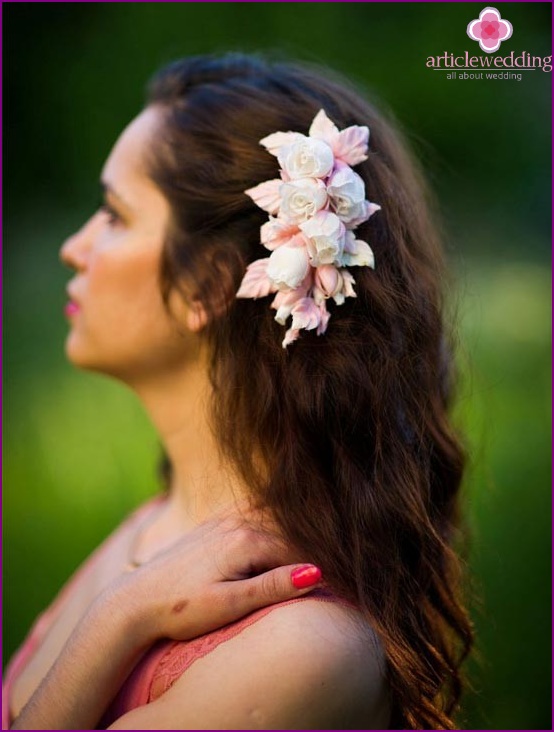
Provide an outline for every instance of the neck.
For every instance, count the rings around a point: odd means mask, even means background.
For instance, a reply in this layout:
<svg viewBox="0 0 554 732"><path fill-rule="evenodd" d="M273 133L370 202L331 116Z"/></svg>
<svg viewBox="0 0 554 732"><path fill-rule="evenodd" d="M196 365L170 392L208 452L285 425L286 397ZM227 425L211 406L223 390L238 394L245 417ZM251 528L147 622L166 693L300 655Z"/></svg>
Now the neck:
<svg viewBox="0 0 554 732"><path fill-rule="evenodd" d="M134 385L134 389L143 403L159 435L172 466L169 503L169 512L176 527L190 528L204 521L221 509L234 506L248 495L247 489L221 457L217 442L212 433L209 422L209 401L212 389L207 374L207 361L203 358L149 382Z"/></svg>

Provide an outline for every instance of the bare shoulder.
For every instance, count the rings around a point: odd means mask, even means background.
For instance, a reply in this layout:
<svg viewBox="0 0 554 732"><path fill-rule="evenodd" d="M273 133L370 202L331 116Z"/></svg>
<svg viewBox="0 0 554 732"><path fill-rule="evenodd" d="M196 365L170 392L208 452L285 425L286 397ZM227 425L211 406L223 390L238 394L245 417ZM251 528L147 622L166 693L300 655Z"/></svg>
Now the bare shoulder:
<svg viewBox="0 0 554 732"><path fill-rule="evenodd" d="M358 611L343 603L322 600L316 597L278 606L260 620L237 636L237 647L241 646L245 651L254 645L258 653L263 652L285 664L291 657L306 670L315 667L321 672L325 670L341 673L345 671L358 672L364 677L383 674L385 661L381 646L375 633Z"/></svg>
<svg viewBox="0 0 554 732"><path fill-rule="evenodd" d="M144 729L385 729L389 719L389 704L384 655L375 633L354 609L339 603L307 598L302 601L279 606L207 655L193 664L161 698L142 709L164 726L141 726ZM113 728L130 728L137 722L148 725L148 718L134 719L129 714L128 727L115 724Z"/></svg>
<svg viewBox="0 0 554 732"><path fill-rule="evenodd" d="M267 667L267 678L278 673L282 681L282 696L290 698L295 718L289 720L292 729L296 723L302 728L370 729L386 727L388 720L388 696L386 676L386 660L382 646L375 632L358 611L341 603L317 600L313 598L277 608L237 638L245 652L262 655Z"/></svg>

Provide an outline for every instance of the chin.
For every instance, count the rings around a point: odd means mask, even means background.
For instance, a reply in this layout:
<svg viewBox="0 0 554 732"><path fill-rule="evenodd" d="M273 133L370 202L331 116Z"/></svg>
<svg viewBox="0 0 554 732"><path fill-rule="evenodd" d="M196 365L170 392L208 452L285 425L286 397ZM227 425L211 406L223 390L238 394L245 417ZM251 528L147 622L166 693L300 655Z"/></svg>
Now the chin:
<svg viewBox="0 0 554 732"><path fill-rule="evenodd" d="M80 369L93 371L102 373L111 374L112 369L101 357L97 349L91 347L90 343L77 332L73 329L68 335L65 342L65 355L69 362L74 366Z"/></svg>
<svg viewBox="0 0 554 732"><path fill-rule="evenodd" d="M65 355L69 362L78 369L105 375L132 387L141 373L135 360L128 353L118 352L116 344L103 347L91 343L88 338L84 338L82 334L75 331L70 331L65 342Z"/></svg>
<svg viewBox="0 0 554 732"><path fill-rule="evenodd" d="M85 362L87 361L86 354L86 350L87 350L82 342L82 338L72 329L68 334L65 341L64 351L67 358L72 364L79 367L83 367Z"/></svg>

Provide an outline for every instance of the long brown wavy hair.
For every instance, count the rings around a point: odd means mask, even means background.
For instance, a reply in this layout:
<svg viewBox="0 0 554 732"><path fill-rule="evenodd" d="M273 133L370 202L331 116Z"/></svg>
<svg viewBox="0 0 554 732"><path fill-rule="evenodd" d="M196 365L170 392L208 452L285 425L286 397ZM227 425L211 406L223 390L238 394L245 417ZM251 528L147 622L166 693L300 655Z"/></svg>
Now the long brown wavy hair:
<svg viewBox="0 0 554 732"><path fill-rule="evenodd" d="M320 566L331 589L359 606L383 642L394 702L391 728L452 729L465 681L461 666L473 643L473 628L464 605L464 562L456 545L462 535L459 493L466 455L449 416L454 386L453 329L448 327L443 293L448 280L431 197L420 169L396 125L347 79L319 65L233 52L184 58L162 68L149 81L145 104L160 107L164 119L147 154L148 173L169 200L172 214L160 272L165 302L172 290L190 281L211 316L205 333L211 347L212 422L222 450L276 520L284 536L302 555ZM366 124L370 129L369 159L355 167L365 182L367 198L383 208L356 231L358 236L372 245L377 269L354 268L357 297L331 308L331 320L324 336L302 330L299 340L283 350L284 327L276 322L269 301L234 298L248 263L269 254L260 244L260 227L268 217L243 191L278 175L278 162L258 142L273 131L306 132L321 107L338 127Z"/></svg>

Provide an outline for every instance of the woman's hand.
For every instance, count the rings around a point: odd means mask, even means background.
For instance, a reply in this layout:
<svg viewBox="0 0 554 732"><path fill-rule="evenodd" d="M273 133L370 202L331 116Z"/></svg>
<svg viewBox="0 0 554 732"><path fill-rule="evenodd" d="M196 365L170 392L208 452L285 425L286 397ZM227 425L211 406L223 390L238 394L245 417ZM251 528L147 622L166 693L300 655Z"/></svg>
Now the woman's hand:
<svg viewBox="0 0 554 732"><path fill-rule="evenodd" d="M281 542L268 533L251 528L237 516L214 519L201 525L154 559L120 578L107 591L108 595L115 593L123 606L128 607L134 621L137 641L148 645L160 638L188 640L227 624L259 608L302 595L314 588L321 577L320 569L310 564L287 564L289 553Z"/></svg>
<svg viewBox="0 0 554 732"><path fill-rule="evenodd" d="M12 725L10 729L94 729L108 705L145 650L158 638L190 639L238 619L258 608L302 595L318 583L322 573L312 565L279 565L286 560L286 552L281 544L267 534L248 528L235 517L211 521L198 527L162 554L116 581L95 600L66 643L60 655L32 697Z"/></svg>

